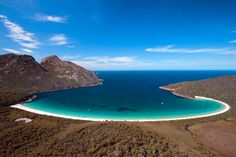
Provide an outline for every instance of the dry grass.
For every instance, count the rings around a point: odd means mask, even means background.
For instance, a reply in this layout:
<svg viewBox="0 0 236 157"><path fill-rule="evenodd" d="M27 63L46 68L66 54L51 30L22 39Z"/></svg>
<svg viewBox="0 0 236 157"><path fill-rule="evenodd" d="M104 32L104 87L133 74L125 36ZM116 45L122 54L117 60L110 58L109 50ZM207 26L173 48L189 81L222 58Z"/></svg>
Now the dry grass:
<svg viewBox="0 0 236 157"><path fill-rule="evenodd" d="M1 107L0 118L1 122L0 127L0 152L1 156L79 156L134 156L145 157L154 156L152 157L161 156L171 157L174 156L213 156L214 152L210 151L207 147L202 146L201 149L208 150L208 152L190 148L187 144L183 145L177 142L174 139L178 138L177 134L170 135L163 133L171 131L167 127L162 130L149 129L143 124L150 124L148 123L116 122L95 122L77 121L37 115L35 114L15 109L5 108ZM14 120L21 117L25 117L33 119L33 122L27 123L15 123ZM155 123L151 123L148 128L158 128L162 126ZM167 122L162 124L170 125Z"/></svg>

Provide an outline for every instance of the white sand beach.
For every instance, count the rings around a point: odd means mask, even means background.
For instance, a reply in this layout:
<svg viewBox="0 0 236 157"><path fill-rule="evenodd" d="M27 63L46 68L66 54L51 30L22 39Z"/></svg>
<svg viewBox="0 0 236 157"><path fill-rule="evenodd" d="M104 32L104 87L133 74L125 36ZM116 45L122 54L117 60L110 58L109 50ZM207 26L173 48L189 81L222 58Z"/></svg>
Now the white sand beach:
<svg viewBox="0 0 236 157"><path fill-rule="evenodd" d="M77 120L97 121L133 121L137 122L156 121L166 121L177 120L181 120L190 119L207 117L216 115L221 114L229 110L230 108L230 106L224 102L210 98L199 96L195 96L195 99L203 99L208 100L215 101L222 104L224 107L223 109L217 112L213 113L208 113L210 114L192 116L183 117L169 118L151 119L133 119L135 120L130 119L126 120L120 119L107 119L91 118L83 117L71 116L59 114L51 113L34 109L24 106L24 104L17 104L10 106L10 107L19 109L34 113L42 115L57 117L70 119Z"/></svg>

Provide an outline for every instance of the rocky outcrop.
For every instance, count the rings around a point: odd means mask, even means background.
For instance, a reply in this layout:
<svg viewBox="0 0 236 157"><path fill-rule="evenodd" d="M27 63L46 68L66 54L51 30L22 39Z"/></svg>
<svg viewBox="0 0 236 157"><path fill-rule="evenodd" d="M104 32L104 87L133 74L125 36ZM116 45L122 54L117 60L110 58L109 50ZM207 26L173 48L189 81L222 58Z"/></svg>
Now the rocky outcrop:
<svg viewBox="0 0 236 157"><path fill-rule="evenodd" d="M60 60L57 56L51 56L42 60L42 62L40 63L43 68L47 70L51 75L52 73L54 77L55 76L62 85L66 82L67 86L71 87L78 86L88 86L97 84L99 81L97 77L93 72L86 70L86 69L71 62L65 61Z"/></svg>
<svg viewBox="0 0 236 157"><path fill-rule="evenodd" d="M96 75L92 72L82 67L70 62L63 61L56 56L51 56L43 59L41 63L36 62L34 58L28 55L23 55L8 54L0 56L0 105L8 105L19 101L26 98L26 96L35 93L39 92L43 92L61 89L80 87L97 85L101 82Z"/></svg>

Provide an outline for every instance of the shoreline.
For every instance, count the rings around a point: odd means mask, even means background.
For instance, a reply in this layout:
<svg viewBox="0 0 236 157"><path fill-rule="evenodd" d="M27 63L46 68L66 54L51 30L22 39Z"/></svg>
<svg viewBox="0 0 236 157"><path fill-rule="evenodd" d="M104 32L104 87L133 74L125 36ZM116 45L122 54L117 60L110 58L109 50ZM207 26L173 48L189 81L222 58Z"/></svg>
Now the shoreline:
<svg viewBox="0 0 236 157"><path fill-rule="evenodd" d="M194 99L195 98L187 95L185 95L176 93L176 89L165 87L158 87L163 90L169 91L176 96L177 96L190 99Z"/></svg>
<svg viewBox="0 0 236 157"><path fill-rule="evenodd" d="M12 108L15 108L33 113L37 113L36 114L49 116L63 118L75 120L95 121L102 121L100 122L109 121L120 121L137 122L141 122L160 121L169 121L180 120L184 120L191 119L208 117L213 116L227 112L230 108L230 106L224 102L210 98L199 96L195 96L195 98L190 98L193 99L202 99L214 101L219 103L223 105L224 107L225 108L221 110L214 113L212 113L201 115L190 116L182 117L168 118L150 119L130 119L126 120L120 119L109 119L91 118L81 117L64 115L60 114L52 113L44 111L42 111L30 108L23 105L24 103L17 104L9 106Z"/></svg>

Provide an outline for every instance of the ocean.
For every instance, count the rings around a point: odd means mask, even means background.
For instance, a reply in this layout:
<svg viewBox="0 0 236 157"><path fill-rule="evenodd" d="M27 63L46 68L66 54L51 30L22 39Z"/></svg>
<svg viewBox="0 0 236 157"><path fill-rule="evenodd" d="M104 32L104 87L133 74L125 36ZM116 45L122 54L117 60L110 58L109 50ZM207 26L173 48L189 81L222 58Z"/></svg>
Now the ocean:
<svg viewBox="0 0 236 157"><path fill-rule="evenodd" d="M69 89L52 92L42 93L38 94L38 100L24 104L24 106L37 110L51 113L61 115L77 117L88 119L117 120L151 120L174 119L198 116L203 116L209 114L213 114L221 111L225 106L218 102L210 100L200 99L193 99L195 100L179 97L174 95L168 91L159 89L160 86L164 86L173 83L185 81L190 81L211 78L219 76L230 75L236 74L236 71L95 71L99 78L104 80L102 85L91 87L85 87L73 89Z"/></svg>

